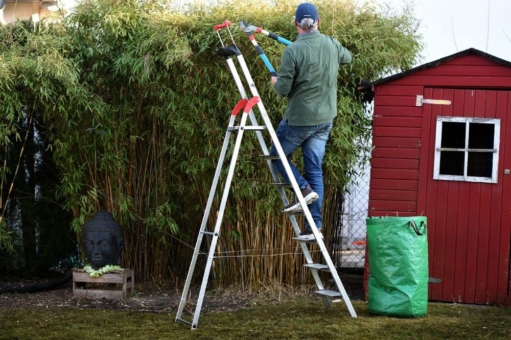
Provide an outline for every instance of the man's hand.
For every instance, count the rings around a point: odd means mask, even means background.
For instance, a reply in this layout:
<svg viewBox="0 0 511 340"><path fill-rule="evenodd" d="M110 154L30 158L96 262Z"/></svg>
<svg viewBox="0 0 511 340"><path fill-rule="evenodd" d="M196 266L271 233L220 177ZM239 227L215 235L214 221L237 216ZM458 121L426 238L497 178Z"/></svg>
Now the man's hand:
<svg viewBox="0 0 511 340"><path fill-rule="evenodd" d="M276 77L272 76L271 79L272 85L275 85L278 80L278 77Z"/></svg>

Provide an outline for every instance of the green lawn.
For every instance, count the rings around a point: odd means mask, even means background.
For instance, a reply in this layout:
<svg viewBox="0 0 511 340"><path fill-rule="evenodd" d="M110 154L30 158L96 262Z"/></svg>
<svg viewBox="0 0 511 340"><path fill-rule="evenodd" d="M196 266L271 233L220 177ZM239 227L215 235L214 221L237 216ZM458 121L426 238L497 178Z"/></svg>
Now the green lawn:
<svg viewBox="0 0 511 340"><path fill-rule="evenodd" d="M359 318L351 318L343 302L333 304L332 310L326 310L318 297L292 298L280 303L252 303L251 307L232 312L202 313L199 320L198 329L191 331L188 325L175 322L175 313L159 314L138 312L62 307L19 309L0 309L0 339L259 339L436 339L511 339L511 308L495 307L487 307L433 303L429 305L427 317L413 319L376 316L369 313L365 302L359 301L352 302ZM192 321L190 316L185 318Z"/></svg>

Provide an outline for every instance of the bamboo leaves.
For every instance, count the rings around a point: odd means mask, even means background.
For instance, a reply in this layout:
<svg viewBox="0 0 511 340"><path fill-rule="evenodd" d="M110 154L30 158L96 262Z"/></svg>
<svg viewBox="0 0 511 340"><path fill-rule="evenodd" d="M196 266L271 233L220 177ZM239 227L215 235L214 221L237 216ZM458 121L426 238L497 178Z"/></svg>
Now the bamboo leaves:
<svg viewBox="0 0 511 340"><path fill-rule="evenodd" d="M235 0L209 6L196 2L179 11L166 8L151 1L123 1L93 0L55 25L23 23L0 27L0 139L0 148L8 150L15 141L20 122L29 111L42 113L40 127L47 137L57 169L61 175L56 197L65 201L65 208L73 213L72 229L78 232L97 209L108 209L124 227L126 243L123 266L134 268L140 281L165 279L172 275L184 276L198 229L232 108L240 97L224 59L214 54L220 43L212 28L227 19L234 23L244 20L264 27L292 40L297 32L289 23L298 1L279 1L268 5L255 0L245 0L242 7ZM391 70L405 69L415 62L420 48L414 29L415 21L409 12L398 14L381 13L369 5L358 7L352 2L319 0L315 2L321 13L321 30L336 37L354 53L354 63L339 73L339 110L325 161L325 175L331 195L326 197L325 207L338 207L343 186L349 181L362 150L354 141L369 137L371 119L356 98L352 85L355 77L373 79ZM257 158L260 153L257 141L247 133L242 146L230 195L223 230L229 237L218 247L223 251L262 249L261 257L277 248L293 248L289 224L279 213L281 203L273 187L263 184L271 180L265 164ZM217 268L239 266L238 276L222 273L220 284L232 284L241 278L250 285L275 280L283 280L290 284L304 281L299 264L294 257L277 259L219 259ZM272 92L267 72L244 33L233 25L232 32L238 48L242 51L272 120L277 123L284 112L286 103ZM285 46L261 38L260 43L274 65L278 66ZM334 225L337 212L325 211L326 225ZM173 254L177 261L169 261L169 253Z"/></svg>

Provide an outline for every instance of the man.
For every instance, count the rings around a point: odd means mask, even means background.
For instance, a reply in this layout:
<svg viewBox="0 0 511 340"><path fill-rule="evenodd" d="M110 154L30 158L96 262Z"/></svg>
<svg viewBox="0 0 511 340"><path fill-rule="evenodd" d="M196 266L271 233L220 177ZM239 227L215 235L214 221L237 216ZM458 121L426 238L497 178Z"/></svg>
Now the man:
<svg viewBox="0 0 511 340"><path fill-rule="evenodd" d="M319 32L318 27L320 20L316 7L309 3L301 3L296 10L294 24L299 34L295 42L286 48L283 55L278 77L272 77L271 81L277 94L287 97L288 101L286 112L277 129L276 133L303 196L308 205L316 226L320 231L322 227L322 206L324 191L322 164L326 146L333 121L337 114L337 77L339 65L350 63L352 59L351 53L336 40ZM301 146L305 170L303 176L300 172L290 161L289 156ZM310 226L307 220L304 227L299 237L305 240L315 239ZM288 213L294 213L302 210L299 202L296 197L284 210ZM284 169L282 161L274 161L274 165L285 181L289 182ZM271 151L271 155L278 155L273 145Z"/></svg>

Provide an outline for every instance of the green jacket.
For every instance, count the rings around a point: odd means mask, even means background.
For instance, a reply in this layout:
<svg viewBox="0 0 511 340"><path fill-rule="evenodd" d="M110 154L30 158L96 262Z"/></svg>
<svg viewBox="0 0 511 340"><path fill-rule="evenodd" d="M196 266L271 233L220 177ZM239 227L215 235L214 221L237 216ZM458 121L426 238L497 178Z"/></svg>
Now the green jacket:
<svg viewBox="0 0 511 340"><path fill-rule="evenodd" d="M274 87L275 92L282 96L287 96L288 103L284 119L287 119L289 125L296 126L310 126L331 123L337 114L337 77L339 65L350 63L352 59L351 53L336 40L329 36L321 34L318 30L313 32L299 35L295 42L288 46L283 53L281 65L278 74L279 78Z"/></svg>

